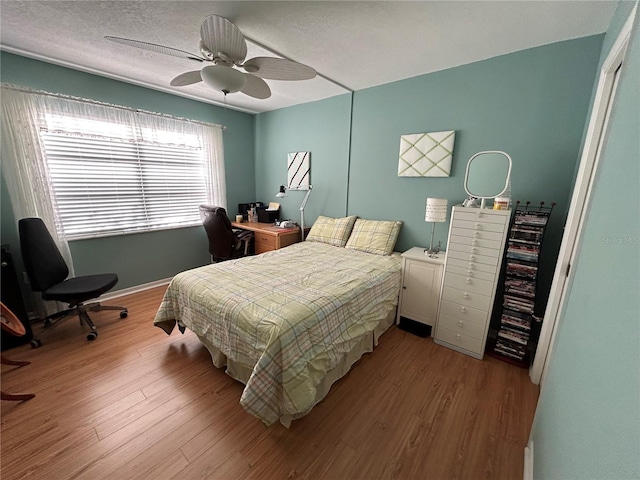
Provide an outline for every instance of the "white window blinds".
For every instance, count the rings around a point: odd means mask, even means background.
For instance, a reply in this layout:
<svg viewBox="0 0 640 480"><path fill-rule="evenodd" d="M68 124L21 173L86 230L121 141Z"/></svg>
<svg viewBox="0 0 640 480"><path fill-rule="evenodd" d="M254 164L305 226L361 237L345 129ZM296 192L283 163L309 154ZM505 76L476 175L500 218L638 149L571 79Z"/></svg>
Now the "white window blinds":
<svg viewBox="0 0 640 480"><path fill-rule="evenodd" d="M102 121L86 120L55 115L48 117L47 126L41 129L41 137L62 225L67 238L110 235L200 224L198 205L208 202L208 161L196 135L184 133L153 131L154 142L140 141L141 131Z"/></svg>

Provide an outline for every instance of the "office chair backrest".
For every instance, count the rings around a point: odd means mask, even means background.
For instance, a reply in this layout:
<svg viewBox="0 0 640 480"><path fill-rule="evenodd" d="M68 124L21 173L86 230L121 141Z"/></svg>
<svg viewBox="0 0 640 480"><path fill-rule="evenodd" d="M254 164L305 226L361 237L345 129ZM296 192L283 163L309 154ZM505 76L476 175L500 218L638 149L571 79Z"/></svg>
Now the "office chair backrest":
<svg viewBox="0 0 640 480"><path fill-rule="evenodd" d="M233 231L231 223L227 217L226 210L222 207L217 207L210 210L206 216L203 223L209 242L209 252L215 258L220 258L224 259L231 258L238 242L237 238Z"/></svg>
<svg viewBox="0 0 640 480"><path fill-rule="evenodd" d="M69 274L68 267L43 221L39 218L25 218L19 220L19 232L22 255L25 267L33 291L43 292L52 286L65 280Z"/></svg>

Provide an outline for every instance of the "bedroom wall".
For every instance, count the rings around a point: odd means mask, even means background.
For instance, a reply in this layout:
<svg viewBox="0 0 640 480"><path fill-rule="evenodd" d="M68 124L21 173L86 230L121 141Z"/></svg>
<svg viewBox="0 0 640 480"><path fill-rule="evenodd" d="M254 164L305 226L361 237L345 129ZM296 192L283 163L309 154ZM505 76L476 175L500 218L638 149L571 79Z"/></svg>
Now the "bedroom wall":
<svg viewBox="0 0 640 480"><path fill-rule="evenodd" d="M640 299L640 204L637 191L640 184L639 140L640 122L640 16L637 14L611 115L609 127L593 189L593 194L585 223L575 269L575 275L568 297L565 313L559 322L554 351L539 401L531 436L534 448L534 478L599 479L640 479L640 381ZM606 35L601 61L605 58L636 2L622 2Z"/></svg>
<svg viewBox="0 0 640 480"><path fill-rule="evenodd" d="M340 100L322 101L259 115L256 122L256 154L257 192L266 192L268 179L270 192L278 182L266 174L275 171L284 179L286 153L310 145L307 138L316 134L322 145L333 141L334 152L331 163L316 162L316 153L311 146L314 191L308 205L307 223L311 223L317 214L334 215L353 214L372 219L397 219L405 222L395 249L402 251L416 245L428 246L431 224L424 223L424 203L429 196L449 199L450 205L459 204L466 196L463 185L466 162L476 152L489 149L505 150L513 157L513 199L557 202L545 242L541 275L543 289L550 284L570 198L583 130L603 37L598 35L548 45L360 91L354 92L350 143L335 141L345 136L338 133L325 134L326 127L347 124L349 114ZM456 130L452 175L447 178L398 178L397 173L400 135L436 131ZM448 231L448 223L436 225L436 237L445 247ZM317 178L341 180L330 188L316 183ZM331 210L325 208L330 199L346 199L342 209L332 203ZM348 162L348 186L342 183L344 162ZM285 214L294 216L286 203Z"/></svg>
<svg viewBox="0 0 640 480"><path fill-rule="evenodd" d="M254 196L255 188L254 166L253 115L226 109L149 89L3 52L0 55L2 82L58 93L66 94L208 122L227 125L224 137L228 206L234 205ZM170 277L180 271L205 264L210 261L206 236L202 227L192 227L156 232L72 241L70 246L77 275L108 271L119 274L119 282L116 289L122 289ZM0 182L2 206L1 229L1 242L9 244L16 255L19 249L16 221L13 216L3 175ZM17 264L23 265L18 255ZM3 163L15 159L2 159ZM23 291L28 291L28 287L23 285Z"/></svg>

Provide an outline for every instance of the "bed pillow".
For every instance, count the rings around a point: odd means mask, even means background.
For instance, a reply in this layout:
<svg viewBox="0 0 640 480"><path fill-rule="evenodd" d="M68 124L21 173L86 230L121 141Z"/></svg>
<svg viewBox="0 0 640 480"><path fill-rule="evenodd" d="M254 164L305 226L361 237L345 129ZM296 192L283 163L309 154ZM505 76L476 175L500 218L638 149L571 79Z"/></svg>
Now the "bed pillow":
<svg viewBox="0 0 640 480"><path fill-rule="evenodd" d="M345 248L353 249L381 255L390 255L394 248L403 222L399 221L384 221L357 219L347 242Z"/></svg>
<svg viewBox="0 0 640 480"><path fill-rule="evenodd" d="M340 247L344 247L350 234L357 217L355 215L342 218L335 218L319 216L313 225L306 239L308 241L325 243Z"/></svg>

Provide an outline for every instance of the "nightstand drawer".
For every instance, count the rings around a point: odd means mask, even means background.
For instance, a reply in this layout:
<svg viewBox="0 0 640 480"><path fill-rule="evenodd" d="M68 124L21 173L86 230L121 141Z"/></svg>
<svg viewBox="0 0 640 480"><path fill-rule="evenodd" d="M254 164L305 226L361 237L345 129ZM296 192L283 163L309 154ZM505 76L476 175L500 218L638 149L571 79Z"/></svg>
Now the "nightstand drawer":
<svg viewBox="0 0 640 480"><path fill-rule="evenodd" d="M444 282L445 286L453 287L464 291L477 293L488 296L492 294L493 282L452 273L447 269Z"/></svg>
<svg viewBox="0 0 640 480"><path fill-rule="evenodd" d="M491 299L489 296L454 288L448 286L444 286L443 291L443 299L464 306L472 307L487 312L492 308Z"/></svg>
<svg viewBox="0 0 640 480"><path fill-rule="evenodd" d="M482 355L483 343L481 338L477 338L445 328L438 326L437 335L436 339L456 347Z"/></svg>
<svg viewBox="0 0 640 480"><path fill-rule="evenodd" d="M442 301L440 309L440 313L451 317L469 322L478 324L483 326L486 325L487 319L487 312L485 311L446 301Z"/></svg>
<svg viewBox="0 0 640 480"><path fill-rule="evenodd" d="M438 322L438 329L443 327L459 334L463 334L481 340L484 336L486 328L486 324L479 324L452 317L445 314L440 314Z"/></svg>

